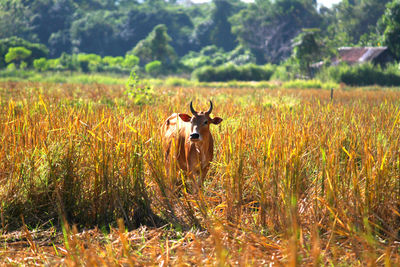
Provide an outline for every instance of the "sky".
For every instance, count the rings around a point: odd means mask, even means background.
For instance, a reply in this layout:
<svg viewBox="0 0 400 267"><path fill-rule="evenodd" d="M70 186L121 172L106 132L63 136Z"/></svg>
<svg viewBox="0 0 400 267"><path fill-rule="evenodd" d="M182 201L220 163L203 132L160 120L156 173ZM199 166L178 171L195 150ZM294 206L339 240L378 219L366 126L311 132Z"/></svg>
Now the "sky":
<svg viewBox="0 0 400 267"><path fill-rule="evenodd" d="M340 0L318 0L317 2L322 5L327 6L325 7L330 7L334 4L336 4L342 1Z"/></svg>

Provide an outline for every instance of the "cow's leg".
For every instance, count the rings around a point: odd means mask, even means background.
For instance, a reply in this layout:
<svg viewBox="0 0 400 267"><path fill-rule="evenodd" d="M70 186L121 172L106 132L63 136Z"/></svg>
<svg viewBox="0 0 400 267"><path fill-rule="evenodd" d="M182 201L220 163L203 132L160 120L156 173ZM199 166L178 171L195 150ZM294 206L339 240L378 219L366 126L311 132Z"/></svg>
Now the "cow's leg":
<svg viewBox="0 0 400 267"><path fill-rule="evenodd" d="M199 183L201 187L204 183L209 167L209 162L206 166L202 166L201 168L201 172L199 178Z"/></svg>
<svg viewBox="0 0 400 267"><path fill-rule="evenodd" d="M187 172L193 188L194 192L195 193L199 191L201 189L202 181L201 165L200 156L196 149L189 149L187 155Z"/></svg>

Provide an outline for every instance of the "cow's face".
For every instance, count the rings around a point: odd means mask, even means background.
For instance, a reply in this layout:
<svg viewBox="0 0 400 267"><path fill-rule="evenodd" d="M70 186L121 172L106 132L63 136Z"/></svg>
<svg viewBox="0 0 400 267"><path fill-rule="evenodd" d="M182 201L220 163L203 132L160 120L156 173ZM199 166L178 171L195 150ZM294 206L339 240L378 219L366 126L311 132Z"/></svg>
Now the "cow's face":
<svg viewBox="0 0 400 267"><path fill-rule="evenodd" d="M183 121L192 123L191 124L191 131L189 136L189 140L192 142L199 142L203 141L203 137L209 135L209 125L212 124L218 124L223 121L220 117L216 117L212 118L209 116L212 110L213 106L211 100L210 102L210 109L206 112L197 112L193 109L192 105L192 101L190 104L190 109L194 116L192 117L187 114L179 114L180 117Z"/></svg>

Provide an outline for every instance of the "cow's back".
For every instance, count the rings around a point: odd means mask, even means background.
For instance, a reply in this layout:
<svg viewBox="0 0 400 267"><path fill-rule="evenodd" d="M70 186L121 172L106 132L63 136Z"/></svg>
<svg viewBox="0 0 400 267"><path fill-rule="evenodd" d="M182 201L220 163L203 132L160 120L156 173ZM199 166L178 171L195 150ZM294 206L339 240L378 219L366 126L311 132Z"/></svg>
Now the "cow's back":
<svg viewBox="0 0 400 267"><path fill-rule="evenodd" d="M185 150L185 143L187 131L185 123L179 117L177 113L174 113L166 119L162 126L162 130L163 146L164 147L166 164L167 166L170 165L171 157L175 157L181 169L186 169Z"/></svg>

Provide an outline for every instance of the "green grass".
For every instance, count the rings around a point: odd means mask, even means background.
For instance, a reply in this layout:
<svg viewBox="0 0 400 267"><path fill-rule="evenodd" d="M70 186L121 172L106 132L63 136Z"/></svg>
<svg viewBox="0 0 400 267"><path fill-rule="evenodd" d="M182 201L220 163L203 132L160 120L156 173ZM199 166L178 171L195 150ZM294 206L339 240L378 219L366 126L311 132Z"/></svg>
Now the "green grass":
<svg viewBox="0 0 400 267"><path fill-rule="evenodd" d="M174 76L161 79L155 79L151 78L145 79L150 84L154 86L188 87L199 87L222 88L251 88L270 89L277 88L300 89L324 89L339 88L338 84L331 82L322 82L318 80L299 80L283 82L276 81L244 82L239 81L219 82L199 82L180 77L172 77ZM9 81L42 82L59 83L82 84L93 84L122 85L126 83L128 76L114 74L102 73L87 74L71 72L47 72L41 73L30 70L16 70L12 71L6 70L2 70L0 73L0 81Z"/></svg>
<svg viewBox="0 0 400 267"><path fill-rule="evenodd" d="M91 74L78 73L66 71L64 72L46 72L40 73L35 71L29 70L17 70L13 71L3 70L0 73L0 81L8 81L41 82L59 83L82 84L94 84L94 83L111 85L120 84L124 84L129 77L124 75L110 74L103 74L99 73Z"/></svg>

